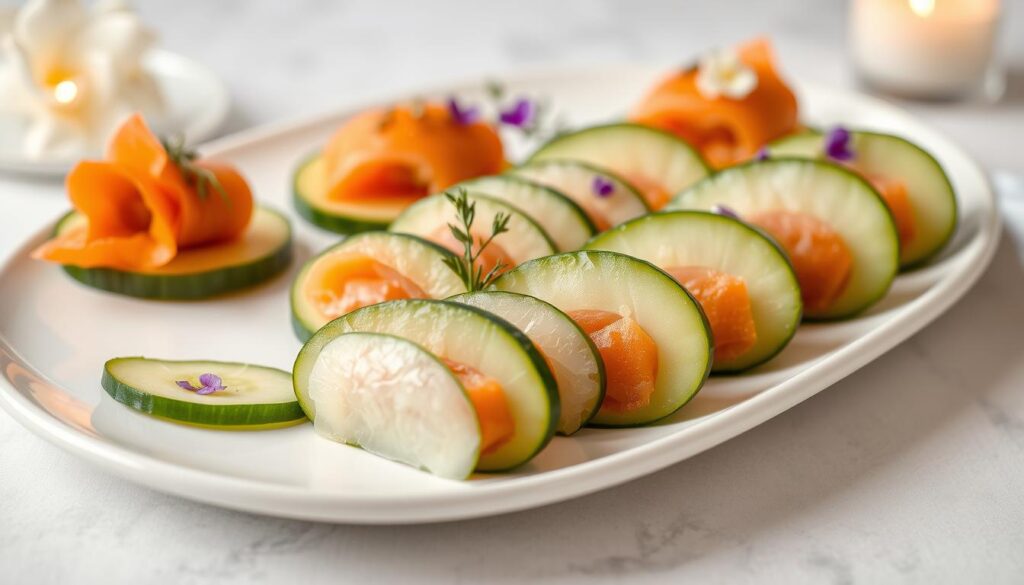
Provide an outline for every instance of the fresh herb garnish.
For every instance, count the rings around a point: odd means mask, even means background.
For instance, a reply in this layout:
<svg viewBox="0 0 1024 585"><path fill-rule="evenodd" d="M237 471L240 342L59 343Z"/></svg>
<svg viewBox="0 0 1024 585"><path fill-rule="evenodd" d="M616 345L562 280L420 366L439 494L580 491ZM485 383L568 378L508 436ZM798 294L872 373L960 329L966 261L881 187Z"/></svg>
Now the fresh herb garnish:
<svg viewBox="0 0 1024 585"><path fill-rule="evenodd" d="M161 138L161 143L171 160L179 169L188 184L194 187L199 198L205 200L211 188L217 191L221 197L230 202L226 192L222 185L213 172L194 163L198 158L198 153L192 149L188 149L185 145L183 136L179 135L171 139Z"/></svg>
<svg viewBox="0 0 1024 585"><path fill-rule="evenodd" d="M509 215L503 212L496 213L493 218L490 237L474 239L471 229L474 223L476 202L470 201L465 188L458 188L455 193L445 191L444 196L455 208L458 225L449 222L448 226L454 238L464 246L462 256L452 256L444 258L444 262L462 281L468 291L477 291L485 288L494 281L501 272L507 267L503 262L499 262L484 275L482 266L476 264L486 247L499 235L508 231Z"/></svg>

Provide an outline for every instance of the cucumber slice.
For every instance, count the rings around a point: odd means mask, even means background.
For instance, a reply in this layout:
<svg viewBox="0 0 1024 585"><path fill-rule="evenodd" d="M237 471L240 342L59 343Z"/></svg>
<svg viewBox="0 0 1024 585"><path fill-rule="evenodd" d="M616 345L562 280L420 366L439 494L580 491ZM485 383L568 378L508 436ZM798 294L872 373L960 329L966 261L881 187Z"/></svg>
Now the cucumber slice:
<svg viewBox="0 0 1024 585"><path fill-rule="evenodd" d="M359 332L340 334L326 342L319 351L309 372L304 392L309 405L319 412L313 419L315 432L332 440L358 446L369 452L451 479L464 479L472 473L478 462L482 438L476 412L462 385L451 371L437 357L410 341L390 335Z"/></svg>
<svg viewBox="0 0 1024 585"><path fill-rule="evenodd" d="M957 223L957 204L953 187L939 162L923 148L898 136L867 131L853 131L851 144L856 157L846 165L867 176L878 176L901 180L906 186L912 209L915 230L914 237L901 248L900 263L903 268L915 266L926 261L944 247L952 237ZM809 131L778 140L770 145L770 154L785 157L823 158L823 134L817 131Z"/></svg>
<svg viewBox="0 0 1024 585"><path fill-rule="evenodd" d="M390 201L356 202L335 201L327 199L327 189L323 159L317 154L303 161L294 173L293 182L293 203L298 214L317 226L336 233L349 234L365 231L384 229L408 207L408 201Z"/></svg>
<svg viewBox="0 0 1024 585"><path fill-rule="evenodd" d="M465 304L487 311L505 319L525 333L546 359L557 382L561 411L557 426L557 433L570 436L595 415L604 397L605 379L603 363L597 350L590 338L570 317L549 303L533 297L514 293L493 291L480 291L453 296L448 300Z"/></svg>
<svg viewBox="0 0 1024 585"><path fill-rule="evenodd" d="M499 175L476 179L460 184L472 192L479 193L507 203L525 212L541 226L554 242L558 250L563 251L579 249L595 232L594 225L579 205L558 191L522 178L508 175Z"/></svg>
<svg viewBox="0 0 1024 585"><path fill-rule="evenodd" d="M579 160L611 171L638 187L652 209L656 210L663 206L672 195L706 177L711 171L697 150L684 141L667 132L638 124L617 123L587 128L556 137L541 147L530 157L530 161L557 159Z"/></svg>
<svg viewBox="0 0 1024 585"><path fill-rule="evenodd" d="M85 268L67 265L62 268L74 279L89 286L111 292L135 297L170 300L201 299L253 286L270 279L286 269L292 258L291 226L282 214L264 207L257 207L245 233L236 240L206 247L183 250L167 265L152 270L132 272L106 268ZM55 230L58 235L87 224L87 217L72 211L59 220Z"/></svg>
<svg viewBox="0 0 1024 585"><path fill-rule="evenodd" d="M296 424L306 419L294 394L289 373L278 369L233 362L203 361L178 361L151 359L140 357L125 357L108 360L105 364L101 382L102 387L116 401L147 414L173 421L193 425L233 430L261 430ZM220 377L224 388L205 395L179 387L177 381L186 381L199 388L198 377L209 372Z"/></svg>
<svg viewBox="0 0 1024 585"><path fill-rule="evenodd" d="M562 160L541 160L528 163L520 167L512 169L508 172L557 190L571 198L584 209L594 224L600 229L605 229L650 212L649 207L641 194L630 184L613 173L578 161ZM598 188L603 186L608 192L598 195Z"/></svg>
<svg viewBox="0 0 1024 585"><path fill-rule="evenodd" d="M294 368L294 384L300 403L310 419L316 420L315 404L309 399L310 375L323 347L341 334L355 331L381 333L399 336L418 344L434 354L473 367L501 384L515 422L515 436L495 451L480 457L477 470L494 471L512 468L528 461L551 440L559 415L559 405L556 382L543 357L524 334L506 321L494 315L463 304L431 300L401 300L377 304L354 311L329 323L318 331L304 346L297 357Z"/></svg>
<svg viewBox="0 0 1024 585"><path fill-rule="evenodd" d="M711 337L706 320L698 304L686 290L667 274L648 262L614 252L600 251L581 251L556 255L528 262L499 277L492 288L530 295L546 301L564 311L591 309L608 311L633 318L653 338L658 348L658 366L654 392L648 405L624 412L602 408L590 423L605 426L635 426L649 423L670 415L691 399L702 386L710 370L712 355Z"/></svg>
<svg viewBox="0 0 1024 585"><path fill-rule="evenodd" d="M805 308L805 316L817 319L835 319L849 317L865 309L886 294L897 272L899 246L896 228L887 206L872 186L859 175L843 167L822 161L795 159L772 159L749 163L726 169L679 194L669 207L675 209L692 209L707 210L718 204L728 206L738 212L740 216L781 209L809 214L825 222L843 238L853 257L852 271L845 289L830 307L823 311L813 312Z"/></svg>
<svg viewBox="0 0 1024 585"><path fill-rule="evenodd" d="M726 361L716 355L712 372L735 372L755 366L771 358L784 348L794 334L801 319L802 305L799 284L786 256L773 240L749 225L727 216L697 211L675 211L652 214L632 221L599 235L588 243L587 249L615 251L648 261L662 268L698 266L711 268L743 279L747 287L757 338L755 345L741 355Z"/></svg>
<svg viewBox="0 0 1024 585"><path fill-rule="evenodd" d="M443 298L465 291L465 285L443 261L453 253L413 235L378 231L353 235L309 260L303 267L293 282L290 295L293 329L301 341L305 341L317 330L333 318L324 314L315 301L322 289L319 283L311 281L311 277L331 266L337 260L355 255L367 256L396 271L413 282L431 298Z"/></svg>
<svg viewBox="0 0 1024 585"><path fill-rule="evenodd" d="M555 246L545 231L532 219L521 210L502 201L476 193L469 193L469 200L476 203L476 217L474 225L489 230L494 217L499 212L511 216L508 226L508 232L499 236L494 240L494 244L501 247L516 264L538 257L549 255L555 252ZM420 200L408 208L389 227L389 231L416 235L429 240L446 231L448 224L458 224L454 206L449 202L443 194L436 194Z"/></svg>

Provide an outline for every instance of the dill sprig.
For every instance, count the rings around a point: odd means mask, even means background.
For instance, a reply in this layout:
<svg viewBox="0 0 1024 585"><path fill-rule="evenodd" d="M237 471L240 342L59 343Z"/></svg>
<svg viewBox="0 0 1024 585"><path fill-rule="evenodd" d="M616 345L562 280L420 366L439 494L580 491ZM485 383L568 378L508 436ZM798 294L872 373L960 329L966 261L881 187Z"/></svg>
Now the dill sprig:
<svg viewBox="0 0 1024 585"><path fill-rule="evenodd" d="M194 163L198 158L198 152L186 147L183 136L179 135L173 138L161 138L161 143L172 162L180 171L188 184L194 187L199 198L204 200L208 195L211 188L227 201L231 202L224 188L213 172Z"/></svg>
<svg viewBox="0 0 1024 585"><path fill-rule="evenodd" d="M462 256L452 256L444 258L444 262L465 284L467 291L479 291L490 285L507 266L500 261L485 274L482 266L477 265L477 261L487 246L499 235L508 231L509 215L503 212L496 213L493 218L490 237L474 239L471 229L475 219L476 201L470 201L465 188L458 188L455 193L445 192L445 197L455 208L458 225L451 223L447 224L454 238L464 246Z"/></svg>

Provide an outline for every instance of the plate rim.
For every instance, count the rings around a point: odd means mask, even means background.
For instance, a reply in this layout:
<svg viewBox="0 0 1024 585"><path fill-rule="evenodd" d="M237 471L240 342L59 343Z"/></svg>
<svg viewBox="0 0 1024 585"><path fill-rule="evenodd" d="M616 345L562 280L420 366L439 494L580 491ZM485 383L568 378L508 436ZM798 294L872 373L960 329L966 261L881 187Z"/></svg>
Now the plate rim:
<svg viewBox="0 0 1024 585"><path fill-rule="evenodd" d="M843 89L798 82L799 89L848 96L929 131L949 151L968 164L983 182L987 216L979 218L978 232L962 245L971 260L958 279L941 280L903 307L921 306L884 322L861 337L838 348L815 367L808 368L694 426L688 427L625 450L569 466L503 482L464 482L456 494L450 491L411 495L355 495L234 477L154 458L77 430L54 416L15 387L12 364L33 382L63 391L23 358L0 330L0 365L5 383L0 386L0 406L26 428L54 444L114 474L157 491L232 509L297 519L360 524L407 524L458 520L508 513L568 500L630 481L684 460L754 428L820 392L889 351L945 312L975 284L988 266L999 244L1002 224L990 177L959 145L905 111L878 98ZM367 104L349 103L326 111L251 128L207 143L201 150L214 156L351 114ZM589 69L559 66L523 71L514 70L504 77L512 83L527 83L536 77ZM7 271L48 235L48 227L43 227L0 263L0 274ZM435 86L416 93L454 91L479 84L479 79L463 79ZM623 64L633 70L652 69L648 63ZM361 102L378 103L384 100L372 95ZM401 99L402 92L391 92L387 100Z"/></svg>

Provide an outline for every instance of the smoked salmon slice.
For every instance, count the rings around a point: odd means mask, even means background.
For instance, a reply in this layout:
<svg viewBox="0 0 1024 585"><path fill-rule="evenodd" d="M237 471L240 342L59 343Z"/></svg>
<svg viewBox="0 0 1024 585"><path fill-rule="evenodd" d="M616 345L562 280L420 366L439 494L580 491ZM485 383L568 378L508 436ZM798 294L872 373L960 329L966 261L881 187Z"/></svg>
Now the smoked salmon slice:
<svg viewBox="0 0 1024 585"><path fill-rule="evenodd" d="M723 361L735 359L753 347L757 341L757 334L749 295L745 281L741 278L703 266L665 267L668 273L697 299L705 313L713 334L715 358Z"/></svg>
<svg viewBox="0 0 1024 585"><path fill-rule="evenodd" d="M308 298L326 319L333 319L359 308L391 300L419 298L429 298L429 295L413 282L394 269L365 255L354 254L336 258L330 262L319 265L314 273L309 276Z"/></svg>
<svg viewBox="0 0 1024 585"><path fill-rule="evenodd" d="M633 319L608 311L586 309L571 311L567 313L591 338L598 350L604 363L607 383L605 397L602 407L618 412L624 412L647 406L654 392L658 367L658 346L647 332Z"/></svg>
<svg viewBox="0 0 1024 585"><path fill-rule="evenodd" d="M456 183L476 177L500 173L506 165L502 143L495 129L482 121L466 123L455 118L445 105L430 103L417 107L402 105L389 109L369 110L351 119L336 132L323 151L329 199L340 201L406 200L411 202L428 194L442 191Z"/></svg>
<svg viewBox="0 0 1024 585"><path fill-rule="evenodd" d="M88 219L88 224L51 239L33 252L35 258L87 268L102 267L131 271L149 270L164 266L176 256L179 250L215 244L233 239L247 229L253 210L252 194L244 178L230 165L209 161L188 159L185 164L210 176L220 186L209 185L200 194L195 173L183 173L182 160L172 157L146 125L141 116L135 114L121 126L108 147L104 161L82 161L71 170L66 181L67 193L74 208Z"/></svg>
<svg viewBox="0 0 1024 585"><path fill-rule="evenodd" d="M722 168L754 157L760 148L771 141L793 132L798 128L798 105L794 93L778 75L770 42L765 39L756 39L739 47L737 53L739 60L757 75L757 85L745 98L733 99L723 96L708 98L699 91L697 83L698 70L696 66L677 72L661 82L635 107L630 116L632 121L668 131L682 138L700 150L705 159L715 168Z"/></svg>
<svg viewBox="0 0 1024 585"><path fill-rule="evenodd" d="M461 382L475 408L481 429L481 454L488 454L493 452L513 437L515 429L515 422L502 388L498 381L467 365L450 360L442 360Z"/></svg>
<svg viewBox="0 0 1024 585"><path fill-rule="evenodd" d="M876 175L866 177L883 198L892 214L898 233L901 248L906 246L914 237L916 232L913 208L906 185L901 181Z"/></svg>
<svg viewBox="0 0 1024 585"><path fill-rule="evenodd" d="M758 213L748 218L750 222L761 227L777 240L790 258L801 289L801 295L805 308L812 312L821 312L829 308L845 289L852 271L853 257L847 244L837 232L824 222L808 214L778 210Z"/></svg>

